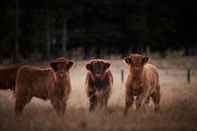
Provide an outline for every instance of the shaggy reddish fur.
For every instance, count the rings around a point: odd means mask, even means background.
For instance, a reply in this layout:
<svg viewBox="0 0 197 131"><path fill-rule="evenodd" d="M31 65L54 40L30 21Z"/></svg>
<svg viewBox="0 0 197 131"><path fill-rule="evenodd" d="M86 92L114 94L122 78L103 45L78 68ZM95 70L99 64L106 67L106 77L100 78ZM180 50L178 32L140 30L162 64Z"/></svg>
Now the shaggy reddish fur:
<svg viewBox="0 0 197 131"><path fill-rule="evenodd" d="M154 65L150 64L147 63L149 59L148 57L138 54L132 54L130 55L124 59L125 61L128 65L129 69L128 76L125 87L126 87L126 93L125 108L124 113L127 114L129 107L133 104L134 98L135 95L136 97L136 108L139 109L139 107L144 105L145 103L149 102L150 97L152 98L153 102L155 105L155 111L159 110L160 96L160 92L159 75L157 69Z"/></svg>
<svg viewBox="0 0 197 131"><path fill-rule="evenodd" d="M65 110L67 101L70 93L71 87L70 81L69 70L73 64L74 63L70 61L63 58L60 58L56 59L50 63L49 68L42 69L37 67L29 66L24 66L20 68L17 75L16 84L16 96L15 111L16 115L20 115L22 112L25 105L34 97L40 98L45 100L48 99L52 102L51 103L57 112L59 114L63 114Z"/></svg>
<svg viewBox="0 0 197 131"><path fill-rule="evenodd" d="M111 71L109 70L110 64L110 63L103 60L95 59L93 60L91 60L86 66L86 67L88 71L86 75L86 79L85 83L86 85L86 89L87 95L89 99L89 105L90 103L89 110L89 111L93 111L98 104L101 106L99 107L107 107L108 100L110 96L111 90L113 83L113 77Z"/></svg>

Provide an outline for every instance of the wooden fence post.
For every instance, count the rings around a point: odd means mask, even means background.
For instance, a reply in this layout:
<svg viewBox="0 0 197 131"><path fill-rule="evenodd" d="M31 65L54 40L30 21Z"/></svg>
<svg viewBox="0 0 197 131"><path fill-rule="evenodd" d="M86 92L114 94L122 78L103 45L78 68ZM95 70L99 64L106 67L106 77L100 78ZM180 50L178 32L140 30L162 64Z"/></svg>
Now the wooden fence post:
<svg viewBox="0 0 197 131"><path fill-rule="evenodd" d="M187 81L189 85L191 82L191 68L187 68Z"/></svg>
<svg viewBox="0 0 197 131"><path fill-rule="evenodd" d="M124 71L125 70L121 69L121 81L123 84L124 80Z"/></svg>

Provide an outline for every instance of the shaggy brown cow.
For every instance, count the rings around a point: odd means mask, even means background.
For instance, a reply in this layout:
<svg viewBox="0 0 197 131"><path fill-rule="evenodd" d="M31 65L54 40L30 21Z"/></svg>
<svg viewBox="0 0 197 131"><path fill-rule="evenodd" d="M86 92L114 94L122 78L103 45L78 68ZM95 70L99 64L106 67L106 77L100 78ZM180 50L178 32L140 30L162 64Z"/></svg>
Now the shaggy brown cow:
<svg viewBox="0 0 197 131"><path fill-rule="evenodd" d="M0 89L9 89L14 90L15 86L16 77L18 69L22 66L22 64L18 64L16 65L10 65L5 67L5 66L0 68Z"/></svg>
<svg viewBox="0 0 197 131"><path fill-rule="evenodd" d="M91 60L86 66L87 71L88 70L86 77L86 82L85 80L87 95L89 99L89 105L90 103L89 110L89 111L93 111L98 104L99 104L101 108L104 107L106 108L107 106L108 101L110 94L113 82L113 77L111 72L109 69L110 65L111 64L103 60L97 59L93 59L95 60Z"/></svg>
<svg viewBox="0 0 197 131"><path fill-rule="evenodd" d="M36 67L28 66L24 66L20 68L17 75L16 84L16 97L15 108L15 112L17 116L21 114L25 105L33 98L31 97L37 97L45 100L48 99L52 102L51 103L59 115L64 114L67 102L71 89L70 81L69 70L73 64L73 62L65 59L66 58L61 57L56 59L50 63L49 68L43 69Z"/></svg>
<svg viewBox="0 0 197 131"><path fill-rule="evenodd" d="M136 96L136 107L138 110L140 106L144 106L144 104L148 102L150 97L151 97L155 106L155 111L159 110L160 96L160 92L159 75L157 71L157 69L154 65L150 64L147 63L149 59L147 56L145 56L138 54L132 54L130 55L124 59L127 64L129 65L129 69L128 76L126 83L126 98L124 114L127 114L129 107L132 105L134 100L134 96Z"/></svg>

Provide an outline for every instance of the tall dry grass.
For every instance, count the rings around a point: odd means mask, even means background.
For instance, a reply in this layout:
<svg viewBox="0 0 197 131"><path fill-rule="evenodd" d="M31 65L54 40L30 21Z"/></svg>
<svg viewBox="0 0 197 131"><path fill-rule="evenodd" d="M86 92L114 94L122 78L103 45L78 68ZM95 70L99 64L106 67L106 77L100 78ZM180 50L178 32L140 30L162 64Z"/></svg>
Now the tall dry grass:
<svg viewBox="0 0 197 131"><path fill-rule="evenodd" d="M55 130L60 131L67 130L84 130L93 131L91 130L100 131L102 130L107 131L119 131L158 130L164 131L171 130L197 130L196 120L197 122L197 86L197 70L192 70L192 83L187 85L186 72L184 68L178 66L175 68L173 62L162 60L153 59L152 62L160 67L159 74L160 72L161 92L161 111L158 113L154 113L152 102L147 106L145 110L136 111L134 106L129 112L127 117L123 117L124 101L124 83L121 82L121 69L124 69L126 80L127 70L127 66L121 60L111 60L112 65L111 68L114 78L114 87L109 102L109 107L107 111L98 111L91 113L88 112L88 100L85 93L84 83L86 71L84 66L87 61L75 61L75 64L71 71L71 75L72 91L68 103L68 107L65 115L60 118L56 114L49 101L45 101L35 98L26 106L23 115L22 120L15 120L14 115L14 96L11 91L0 91L0 131L11 131L15 130L26 131L49 131ZM166 67L163 68L163 63Z"/></svg>

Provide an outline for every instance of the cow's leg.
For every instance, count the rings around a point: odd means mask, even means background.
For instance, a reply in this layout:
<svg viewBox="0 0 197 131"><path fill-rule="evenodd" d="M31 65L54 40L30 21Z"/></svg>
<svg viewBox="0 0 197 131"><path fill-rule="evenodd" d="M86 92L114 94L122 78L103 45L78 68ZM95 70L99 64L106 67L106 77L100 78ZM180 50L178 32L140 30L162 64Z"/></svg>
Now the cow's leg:
<svg viewBox="0 0 197 131"><path fill-rule="evenodd" d="M103 99L103 109L106 110L107 110L107 108L109 96L110 95L106 94Z"/></svg>
<svg viewBox="0 0 197 131"><path fill-rule="evenodd" d="M90 112L95 110L95 108L97 104L97 99L95 95L94 95L90 97L89 98L89 110Z"/></svg>
<svg viewBox="0 0 197 131"><path fill-rule="evenodd" d="M102 109L104 105L104 96L103 92L98 92L100 93L96 92L96 96L94 97L96 97L97 107L100 109ZM97 95L97 93L98 93L98 94Z"/></svg>
<svg viewBox="0 0 197 131"><path fill-rule="evenodd" d="M148 86L144 88L147 90L142 91L144 92L140 94L139 99L137 103L137 110L139 106L140 107L141 107L145 109L145 103L146 105L149 100L151 93L151 92L153 88L149 85L146 85Z"/></svg>
<svg viewBox="0 0 197 131"><path fill-rule="evenodd" d="M30 102L31 98L32 97L16 97L15 106L15 113L16 117L20 117L22 114L24 108L26 104Z"/></svg>
<svg viewBox="0 0 197 131"><path fill-rule="evenodd" d="M137 96L136 101L136 110L140 110L139 109L141 106L142 101L143 97L142 93L141 95Z"/></svg>
<svg viewBox="0 0 197 131"><path fill-rule="evenodd" d="M21 88L17 90L16 93L15 108L15 113L16 117L21 116L24 108L26 104L30 102L32 97L30 93L29 94L28 90L24 89L21 89Z"/></svg>
<svg viewBox="0 0 197 131"><path fill-rule="evenodd" d="M107 96L109 95L105 96L104 101L104 107L107 108L109 96Z"/></svg>
<svg viewBox="0 0 197 131"><path fill-rule="evenodd" d="M155 91L157 92L154 92L151 96L155 107L154 108L155 112L159 111L160 105L159 106L160 100L160 91Z"/></svg>
<svg viewBox="0 0 197 131"><path fill-rule="evenodd" d="M66 101L62 100L60 102L60 114L63 115L64 115L66 108L67 104Z"/></svg>
<svg viewBox="0 0 197 131"><path fill-rule="evenodd" d="M104 105L104 96L96 96L97 101L96 99L97 102L97 106L99 109L103 109Z"/></svg>
<svg viewBox="0 0 197 131"><path fill-rule="evenodd" d="M128 111L130 107L131 106L132 106L134 98L134 96L132 95L126 95L125 104L124 115L127 115Z"/></svg>
<svg viewBox="0 0 197 131"><path fill-rule="evenodd" d="M55 97L51 99L51 103L55 110L58 115L61 116L64 114L65 110L65 106L66 106L64 101Z"/></svg>
<svg viewBox="0 0 197 131"><path fill-rule="evenodd" d="M15 106L15 113L16 117L21 116L22 113L25 105L25 103L20 101L21 100L16 99Z"/></svg>
<svg viewBox="0 0 197 131"><path fill-rule="evenodd" d="M106 90L104 94L104 95L103 99L104 97L103 102L104 109L108 108L107 107L109 98L110 92L109 90Z"/></svg>
<svg viewBox="0 0 197 131"><path fill-rule="evenodd" d="M149 96L145 102L145 104L149 104L150 98Z"/></svg>

